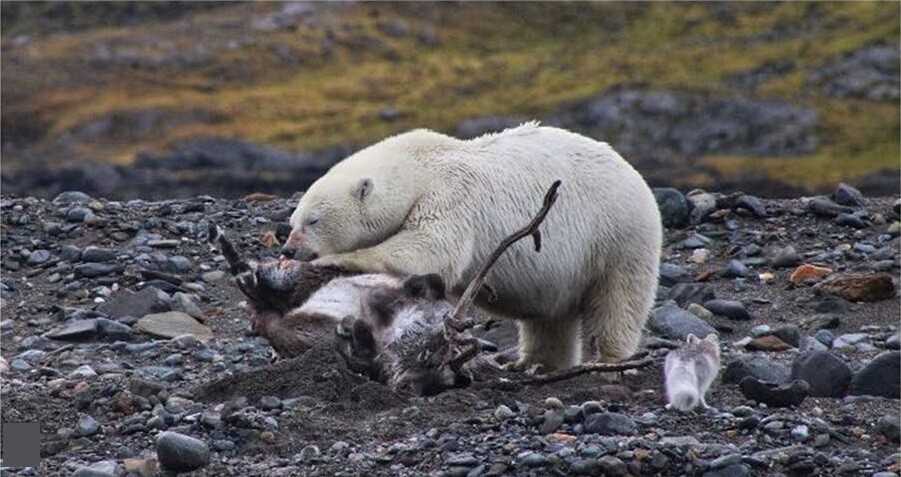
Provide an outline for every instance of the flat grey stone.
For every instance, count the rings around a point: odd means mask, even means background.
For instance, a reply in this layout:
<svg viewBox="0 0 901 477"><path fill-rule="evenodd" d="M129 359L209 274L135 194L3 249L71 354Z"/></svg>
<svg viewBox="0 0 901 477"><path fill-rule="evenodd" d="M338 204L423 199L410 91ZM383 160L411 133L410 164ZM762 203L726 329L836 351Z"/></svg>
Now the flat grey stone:
<svg viewBox="0 0 901 477"><path fill-rule="evenodd" d="M109 262L116 259L118 252L115 250L92 246L88 246L81 252L80 260L84 262Z"/></svg>
<svg viewBox="0 0 901 477"><path fill-rule="evenodd" d="M662 437L659 442L662 445L668 446L683 447L695 446L700 444L697 438L693 436L671 436L667 437Z"/></svg>
<svg viewBox="0 0 901 477"><path fill-rule="evenodd" d="M715 299L706 301L703 305L703 307L717 315L720 315L735 320L747 321L752 319L744 304L739 301L733 300Z"/></svg>
<svg viewBox="0 0 901 477"><path fill-rule="evenodd" d="M123 472L117 462L112 460L106 460L91 464L90 466L83 466L79 467L73 472L72 477L118 477Z"/></svg>
<svg viewBox="0 0 901 477"><path fill-rule="evenodd" d="M657 334L666 338L682 340L686 338L689 333L694 334L699 337L704 337L711 333L717 334L716 330L711 326L693 314L680 308L674 304L668 303L651 311L650 318L647 324L648 329Z"/></svg>
<svg viewBox="0 0 901 477"><path fill-rule="evenodd" d="M155 287L149 286L135 292L123 288L113 293L109 298L107 302L100 305L97 310L113 318L119 318L125 316L136 316L140 317L148 314L169 311L171 307L166 300L164 292Z"/></svg>
<svg viewBox="0 0 901 477"><path fill-rule="evenodd" d="M849 207L837 204L828 199L821 197L812 198L808 203L808 210L819 217L830 218L835 217L841 213L849 213L853 212L853 209Z"/></svg>
<svg viewBox="0 0 901 477"><path fill-rule="evenodd" d="M801 257L793 246L789 245L776 251L770 263L775 267L778 268L790 267L795 266L801 263Z"/></svg>
<svg viewBox="0 0 901 477"><path fill-rule="evenodd" d="M76 267L74 270L74 274L76 278L91 278L123 272L124 266L118 263L86 263Z"/></svg>
<svg viewBox="0 0 901 477"><path fill-rule="evenodd" d="M613 412L602 412L604 413L593 414L587 417L584 425L586 432L595 433L603 435L635 435L639 426L627 415Z"/></svg>
<svg viewBox="0 0 901 477"><path fill-rule="evenodd" d="M169 312L150 314L144 316L135 324L135 328L157 337L168 338L173 338L187 334L192 335L202 340L212 339L212 330L207 326L200 323L188 314L181 312L174 311Z"/></svg>
<svg viewBox="0 0 901 477"><path fill-rule="evenodd" d="M49 251L45 250L37 250L30 253L27 259L27 263L30 265L36 265L41 264L45 262L50 259L51 255Z"/></svg>
<svg viewBox="0 0 901 477"><path fill-rule="evenodd" d="M659 274L659 283L664 286L671 287L678 283L691 281L691 276L689 272L686 268L679 265L665 262L660 265Z"/></svg>
<svg viewBox="0 0 901 477"><path fill-rule="evenodd" d="M73 433L73 436L78 437L88 437L97 433L100 428L99 424L92 416L85 414L80 417L77 425Z"/></svg>
<svg viewBox="0 0 901 477"><path fill-rule="evenodd" d="M84 319L70 322L55 328L44 334L44 337L57 340L80 341L89 340L95 337L97 330L97 323L96 319Z"/></svg>

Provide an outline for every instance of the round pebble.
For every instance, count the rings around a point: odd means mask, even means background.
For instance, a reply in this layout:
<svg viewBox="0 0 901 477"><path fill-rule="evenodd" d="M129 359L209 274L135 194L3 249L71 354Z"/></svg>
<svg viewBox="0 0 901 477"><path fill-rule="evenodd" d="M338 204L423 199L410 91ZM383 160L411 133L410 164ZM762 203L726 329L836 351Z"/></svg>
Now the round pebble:
<svg viewBox="0 0 901 477"><path fill-rule="evenodd" d="M159 433L156 443L157 458L161 466L167 469L180 472L186 472L198 469L209 464L210 460L210 451L206 443L197 438L170 431Z"/></svg>

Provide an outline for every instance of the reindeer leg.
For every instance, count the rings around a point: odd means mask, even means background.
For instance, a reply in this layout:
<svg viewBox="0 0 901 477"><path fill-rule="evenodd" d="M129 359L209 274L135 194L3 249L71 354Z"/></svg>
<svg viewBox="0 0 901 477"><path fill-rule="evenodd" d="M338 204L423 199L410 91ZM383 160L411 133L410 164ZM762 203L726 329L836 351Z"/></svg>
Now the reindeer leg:
<svg viewBox="0 0 901 477"><path fill-rule="evenodd" d="M273 308L269 302L266 291L260 287L261 281L259 277L259 267L255 262L242 259L237 248L227 237L224 231L218 225L210 224L208 235L210 242L216 244L228 263L230 272L235 278L239 289L247 296L249 300L268 308Z"/></svg>

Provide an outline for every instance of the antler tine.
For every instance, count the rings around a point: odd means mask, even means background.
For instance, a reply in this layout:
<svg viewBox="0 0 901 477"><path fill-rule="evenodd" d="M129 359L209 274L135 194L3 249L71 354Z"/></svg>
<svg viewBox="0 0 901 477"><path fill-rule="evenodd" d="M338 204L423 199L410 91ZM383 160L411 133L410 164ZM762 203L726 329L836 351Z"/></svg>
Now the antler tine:
<svg viewBox="0 0 901 477"><path fill-rule="evenodd" d="M476 343L474 338L470 338L470 342L467 346L465 350L457 354L451 359L448 362L448 366L456 373L460 372L464 364L465 364L474 358L479 354L480 350L478 343Z"/></svg>
<svg viewBox="0 0 901 477"><path fill-rule="evenodd" d="M488 272L497 260L511 245L525 237L532 235L536 252L541 250L541 238L539 227L558 197L558 189L562 182L556 179L547 191L541 208L527 225L503 239L498 246L487 259L479 271L470 282L454 309L446 319L457 324L467 312L478 292L482 287Z"/></svg>

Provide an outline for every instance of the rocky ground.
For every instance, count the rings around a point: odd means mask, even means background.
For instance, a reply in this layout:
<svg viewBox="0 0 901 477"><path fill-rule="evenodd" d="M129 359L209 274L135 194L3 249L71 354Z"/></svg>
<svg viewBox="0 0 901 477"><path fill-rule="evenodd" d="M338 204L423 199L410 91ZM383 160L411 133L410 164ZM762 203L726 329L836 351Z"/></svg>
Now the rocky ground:
<svg viewBox="0 0 901 477"><path fill-rule="evenodd" d="M865 198L844 186L829 197L764 201L751 196L656 190L667 226L658 305L652 313L644 346L658 355L688 332L720 334L724 367L707 400L714 410L681 414L665 410L660 363L616 376L586 375L542 385L522 385L503 380L486 380L429 398L405 396L349 372L330 349L314 349L299 358L270 365L268 344L250 333L240 293L224 270L224 258L204 242L210 220L229 230L249 255L274 256L294 201L257 195L238 201L206 197L160 202L114 202L68 192L51 201L10 197L2 198L2 397L4 422L40 422L43 438L41 468L3 469L3 475L155 476L161 468L198 475L669 475L738 476L749 475L898 475L901 470L899 447L899 198ZM485 335L503 348L513 343L513 329L507 324Z"/></svg>

